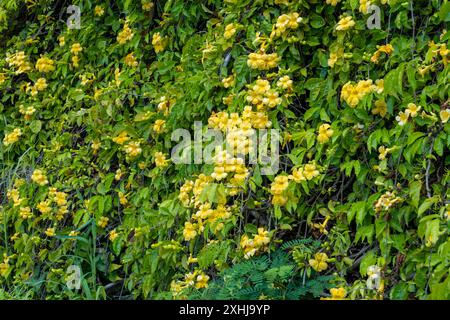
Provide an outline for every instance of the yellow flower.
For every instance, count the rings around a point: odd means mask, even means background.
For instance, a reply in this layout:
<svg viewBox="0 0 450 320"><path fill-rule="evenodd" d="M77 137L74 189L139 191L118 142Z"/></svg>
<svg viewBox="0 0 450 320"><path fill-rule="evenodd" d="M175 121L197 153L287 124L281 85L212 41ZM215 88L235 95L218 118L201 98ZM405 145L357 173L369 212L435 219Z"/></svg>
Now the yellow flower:
<svg viewBox="0 0 450 320"><path fill-rule="evenodd" d="M127 205L128 201L124 193L122 192L118 192L119 200L120 204L123 205Z"/></svg>
<svg viewBox="0 0 450 320"><path fill-rule="evenodd" d="M67 203L67 199L66 201L67 194L64 192L56 192L54 195L54 199L52 199L56 202L57 206L65 206Z"/></svg>
<svg viewBox="0 0 450 320"><path fill-rule="evenodd" d="M39 78L35 83L34 87L35 87L37 91L42 91L46 89L47 87L48 86L45 78Z"/></svg>
<svg viewBox="0 0 450 320"><path fill-rule="evenodd" d="M380 160L384 160L388 154L391 150L391 149L383 147L385 146L380 146L378 149L379 154L379 158Z"/></svg>
<svg viewBox="0 0 450 320"><path fill-rule="evenodd" d="M79 57L77 56L72 56L71 61L72 59L72 64L74 68L78 68L79 64Z"/></svg>
<svg viewBox="0 0 450 320"><path fill-rule="evenodd" d="M313 163L309 163L311 164L306 164L304 167L303 173L306 179L309 180L310 180L318 176L319 175L319 171L317 169L315 164Z"/></svg>
<svg viewBox="0 0 450 320"><path fill-rule="evenodd" d="M291 90L292 88L293 82L290 78L290 77L286 75L286 76L281 77L277 82L277 86L283 89L286 89Z"/></svg>
<svg viewBox="0 0 450 320"><path fill-rule="evenodd" d="M112 230L109 234L109 239L110 241L114 241L118 236L119 235L116 230L115 228L114 230Z"/></svg>
<svg viewBox="0 0 450 320"><path fill-rule="evenodd" d="M150 11L153 7L154 6L153 2L147 1L142 1L142 10L146 11Z"/></svg>
<svg viewBox="0 0 450 320"><path fill-rule="evenodd" d="M303 181L306 181L306 179L303 173L303 167L299 167L301 168L293 168L292 173L292 175L289 175L289 179L291 179L295 181L297 183L299 183Z"/></svg>
<svg viewBox="0 0 450 320"><path fill-rule="evenodd" d="M152 44L156 53L162 52L165 48L166 43L166 39L162 37L160 33L158 32L152 35Z"/></svg>
<svg viewBox="0 0 450 320"><path fill-rule="evenodd" d="M0 73L0 85L1 85L6 81L7 77L5 73Z"/></svg>
<svg viewBox="0 0 450 320"><path fill-rule="evenodd" d="M47 214L51 212L50 202L47 199L46 201L42 201L37 205L37 209L43 214Z"/></svg>
<svg viewBox="0 0 450 320"><path fill-rule="evenodd" d="M109 221L109 218L107 217L102 216L97 223L98 226L104 229L107 225Z"/></svg>
<svg viewBox="0 0 450 320"><path fill-rule="evenodd" d="M8 146L18 141L20 137L22 134L22 132L20 128L16 128L10 133L5 135L5 136L3 140L3 144L6 146Z"/></svg>
<svg viewBox="0 0 450 320"><path fill-rule="evenodd" d="M164 154L161 152L156 152L154 158L155 156L155 163L157 167L161 168L166 166L168 162L168 159L166 159Z"/></svg>
<svg viewBox="0 0 450 320"><path fill-rule="evenodd" d="M347 292L344 288L340 287L341 288L332 288L330 289L331 299L336 300L341 300L346 298Z"/></svg>
<svg viewBox="0 0 450 320"><path fill-rule="evenodd" d="M131 141L133 142L129 142L126 146L125 144L124 149L125 153L126 153L132 157L136 157L137 156L142 152L142 148L140 148L140 143L137 141Z"/></svg>
<svg viewBox="0 0 450 320"><path fill-rule="evenodd" d="M46 229L45 233L48 237L52 237L55 236L55 228L47 228L47 231Z"/></svg>
<svg viewBox="0 0 450 320"><path fill-rule="evenodd" d="M230 24L229 24L225 27L224 36L225 39L230 39L236 32L236 28L234 24L232 23Z"/></svg>
<svg viewBox="0 0 450 320"><path fill-rule="evenodd" d="M60 46L64 46L65 44L65 38L64 36L60 36L58 39L59 43Z"/></svg>
<svg viewBox="0 0 450 320"><path fill-rule="evenodd" d="M222 83L224 87L224 88L228 88L234 86L235 83L234 76L232 75L228 77L223 79L222 82Z"/></svg>
<svg viewBox="0 0 450 320"><path fill-rule="evenodd" d="M447 123L450 118L450 108L445 109L440 111L440 116L442 123Z"/></svg>
<svg viewBox="0 0 450 320"><path fill-rule="evenodd" d="M153 130L158 134L164 132L165 128L165 123L166 121L161 119L157 119L159 120L156 120L153 126Z"/></svg>
<svg viewBox="0 0 450 320"><path fill-rule="evenodd" d="M253 241L255 246L260 247L266 246L270 241L269 232L263 228L258 228L258 234L254 236L254 237Z"/></svg>
<svg viewBox="0 0 450 320"><path fill-rule="evenodd" d="M28 62L27 57L24 52L25 51L20 51L6 57L6 61L11 67L13 66L17 68L17 69L14 74L20 74L25 73L31 70L32 66L30 62Z"/></svg>
<svg viewBox="0 0 450 320"><path fill-rule="evenodd" d="M128 25L128 20L124 25L123 30L118 34L117 39L118 43L122 45L122 44L126 44L125 43L133 38L134 34L132 30Z"/></svg>
<svg viewBox="0 0 450 320"><path fill-rule="evenodd" d="M248 57L247 64L250 68L255 69L264 70L268 70L277 67L278 63L280 59L277 54L278 53L267 54L263 52L265 51L261 51L261 53L250 53Z"/></svg>
<svg viewBox="0 0 450 320"><path fill-rule="evenodd" d="M310 259L309 262L309 264L312 268L318 272L320 272L325 270L328 268L328 264L327 263L328 257L326 253L316 253L314 257L314 259Z"/></svg>
<svg viewBox="0 0 450 320"><path fill-rule="evenodd" d="M197 236L197 232L194 227L194 225L190 222L185 222L185 224L183 232L184 239L187 241L189 241Z"/></svg>
<svg viewBox="0 0 450 320"><path fill-rule="evenodd" d="M349 82L342 87L341 94L341 99L344 99L350 107L355 108L358 104L362 95L357 85L354 85Z"/></svg>
<svg viewBox="0 0 450 320"><path fill-rule="evenodd" d="M405 113L412 117L416 117L418 113L421 109L421 107L413 103L409 103L407 106L407 110L406 108Z"/></svg>
<svg viewBox="0 0 450 320"><path fill-rule="evenodd" d="M118 136L112 139L113 141L114 142L120 145L122 145L130 139L128 136L128 133L126 131L122 131Z"/></svg>
<svg viewBox="0 0 450 320"><path fill-rule="evenodd" d="M134 67L138 66L138 63L135 58L133 53L131 53L127 55L124 60L125 64L130 67Z"/></svg>
<svg viewBox="0 0 450 320"><path fill-rule="evenodd" d="M405 112L404 114L404 112L400 112L398 116L396 116L396 120L397 120L399 125L402 126L403 126L408 122L409 114Z"/></svg>
<svg viewBox="0 0 450 320"><path fill-rule="evenodd" d="M95 15L98 16L103 16L105 11L104 10L102 6L98 5L97 5L94 10Z"/></svg>
<svg viewBox="0 0 450 320"><path fill-rule="evenodd" d="M188 258L187 263L190 264L197 263L198 261L198 259L191 256L193 255L191 253L190 256Z"/></svg>
<svg viewBox="0 0 450 320"><path fill-rule="evenodd" d="M45 72L43 73L51 72L55 70L54 62L53 60L46 57L42 57L38 59L36 63L36 69L40 72Z"/></svg>
<svg viewBox="0 0 450 320"><path fill-rule="evenodd" d="M81 43L74 43L73 45L72 43L71 49L71 53L75 55L78 55L83 49L81 45L79 44Z"/></svg>
<svg viewBox="0 0 450 320"><path fill-rule="evenodd" d="M39 169L35 169L31 177L32 181L33 181L38 184L42 186L49 184L46 176L43 172L43 171Z"/></svg>
<svg viewBox="0 0 450 320"><path fill-rule="evenodd" d="M71 231L68 235L71 237L75 237L79 235L81 233L78 231L72 230L74 231Z"/></svg>
<svg viewBox="0 0 450 320"><path fill-rule="evenodd" d="M386 116L387 112L387 106L386 102L382 99L380 99L375 101L375 106L372 110L372 114L376 115L377 114L384 118Z"/></svg>
<svg viewBox="0 0 450 320"><path fill-rule="evenodd" d="M347 30L353 27L355 24L352 17L351 16L347 16L340 19L336 27L336 30L343 31Z"/></svg>
<svg viewBox="0 0 450 320"><path fill-rule="evenodd" d="M20 212L19 214L22 219L25 220L29 219L33 215L31 211L30 207L22 207L20 208Z"/></svg>
<svg viewBox="0 0 450 320"><path fill-rule="evenodd" d="M209 276L202 273L197 276L196 281L195 287L198 289L202 288L206 288L208 286Z"/></svg>
<svg viewBox="0 0 450 320"><path fill-rule="evenodd" d="M329 124L323 124L319 127L317 139L321 144L328 142L329 140L332 136L334 132Z"/></svg>

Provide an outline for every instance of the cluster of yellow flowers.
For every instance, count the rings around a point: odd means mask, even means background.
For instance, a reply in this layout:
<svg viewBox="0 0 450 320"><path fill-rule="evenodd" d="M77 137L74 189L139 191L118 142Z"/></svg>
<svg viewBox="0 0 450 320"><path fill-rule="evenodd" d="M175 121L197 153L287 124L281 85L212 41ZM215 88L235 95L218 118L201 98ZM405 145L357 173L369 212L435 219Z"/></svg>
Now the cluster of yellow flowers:
<svg viewBox="0 0 450 320"><path fill-rule="evenodd" d="M123 28L122 31L120 31L117 37L117 42L122 45L129 41L133 38L134 34L132 29L129 26L129 22L127 21L126 20Z"/></svg>
<svg viewBox="0 0 450 320"><path fill-rule="evenodd" d="M270 191L273 196L272 199L272 204L281 206L286 204L287 200L287 198L284 194L289 185L289 176L280 175L275 177L274 181L271 183L271 187Z"/></svg>
<svg viewBox="0 0 450 320"><path fill-rule="evenodd" d="M210 277L200 270L197 269L185 275L184 280L178 281L172 281L171 286L171 290L174 296L179 296L182 291L190 287L194 287L198 289L205 288L208 286L208 282Z"/></svg>
<svg viewBox="0 0 450 320"><path fill-rule="evenodd" d="M36 111L36 109L32 106L24 107L24 105L20 105L19 108L19 112L23 115L25 120L30 120L32 116Z"/></svg>
<svg viewBox="0 0 450 320"><path fill-rule="evenodd" d="M297 183L301 183L303 181L311 180L318 176L320 173L316 166L314 162L312 162L300 167L292 169L292 174L288 176L280 175L277 176L272 183L270 191L273 196L272 199L272 204L282 206L286 204L287 198L285 194L285 190L287 189L289 184L289 180L292 180Z"/></svg>
<svg viewBox="0 0 450 320"><path fill-rule="evenodd" d="M345 100L350 107L355 108L362 99L368 94L372 92L375 92L379 94L383 92L384 88L384 80L380 79L376 80L374 85L372 79L362 80L355 84L350 83L352 82L347 82L342 88L341 95L341 99Z"/></svg>
<svg viewBox="0 0 450 320"><path fill-rule="evenodd" d="M35 169L31 177L32 181L36 183L41 186L44 186L48 184L49 182L46 176L43 171L39 169Z"/></svg>
<svg viewBox="0 0 450 320"><path fill-rule="evenodd" d="M268 70L277 67L278 63L280 60L277 53L266 54L264 48L260 48L259 52L254 53L250 53L248 57L247 64L250 68L254 69L263 70Z"/></svg>
<svg viewBox="0 0 450 320"><path fill-rule="evenodd" d="M20 128L16 128L10 133L5 135L3 142L4 146L6 147L18 141L20 137L22 134L22 132Z"/></svg>
<svg viewBox="0 0 450 320"><path fill-rule="evenodd" d="M319 253L321 252L314 254L314 259L309 259L309 264L315 271L320 272L326 270L328 267L328 263L327 265L328 259L328 257L326 253Z"/></svg>
<svg viewBox="0 0 450 320"><path fill-rule="evenodd" d="M33 212L32 214L30 207L26 206L27 207L20 207L19 211L19 215L21 219L26 220L32 217L33 216Z"/></svg>
<svg viewBox="0 0 450 320"><path fill-rule="evenodd" d="M217 234L224 226L224 223L231 218L232 214L231 212L232 208L225 205L227 198L221 199L220 203L217 203L216 208L213 208L211 203L207 201L201 201L200 197L204 189L208 187L213 181L213 177L200 174L195 181L186 181L180 189L180 192L178 197L185 207L189 207L193 205L196 209L196 213L192 215L191 220L186 222L184 227L183 234L186 241L193 239L199 234L203 232L206 224L209 224L210 230ZM229 195L231 192L227 191Z"/></svg>
<svg viewBox="0 0 450 320"><path fill-rule="evenodd" d="M336 30L341 31L345 31L350 29L354 27L355 23L355 22L351 16L347 16L341 18L336 26Z"/></svg>
<svg viewBox="0 0 450 320"><path fill-rule="evenodd" d="M189 180L185 182L181 188L183 192L180 192L179 198L183 203L186 207L193 206L197 207L201 205L200 196L205 188L214 180L211 176L204 175L206 174L201 173L194 182ZM191 194L192 191L192 196Z"/></svg>
<svg viewBox="0 0 450 320"><path fill-rule="evenodd" d="M278 17L276 23L273 28L270 38L277 37L281 36L284 33L289 29L290 29L294 30L298 28L300 22L303 20L298 13L294 12L289 14L284 14Z"/></svg>
<svg viewBox="0 0 450 320"><path fill-rule="evenodd" d="M253 256L258 252L263 252L268 250L268 245L270 241L269 232L262 227L258 228L258 232L253 238L249 238L245 233L241 238L240 242L240 246L244 252L244 259L248 259Z"/></svg>
<svg viewBox="0 0 450 320"><path fill-rule="evenodd" d="M441 56L444 66L447 66L449 60L450 50L450 49L447 48L447 44L445 43L435 44L432 40L429 44L430 49L434 55L435 57L438 53Z"/></svg>
<svg viewBox="0 0 450 320"><path fill-rule="evenodd" d="M160 33L158 32L152 35L152 44L156 53L162 52L164 50L167 43L167 41L165 37L162 37Z"/></svg>
<svg viewBox="0 0 450 320"><path fill-rule="evenodd" d="M18 206L22 203L22 199L20 198L20 194L18 190L19 189L13 188L7 192L7 197L8 199L13 201L13 205L14 207Z"/></svg>
<svg viewBox="0 0 450 320"><path fill-rule="evenodd" d="M377 51L372 55L371 60L374 63L378 63L378 61L382 53L384 53L388 55L390 55L393 53L394 49L392 45L391 44L387 44L385 45L379 46L377 47Z"/></svg>
<svg viewBox="0 0 450 320"><path fill-rule="evenodd" d="M32 66L27 57L24 51L20 51L6 57L6 61L9 65L11 67L16 67L15 75L16 73L16 75L28 72L32 69Z"/></svg>
<svg viewBox="0 0 450 320"><path fill-rule="evenodd" d="M37 95L39 91L42 91L46 89L48 85L46 79L44 78L39 78L39 80L38 78L33 86L32 86L28 83L27 82L26 92L31 92L29 93L33 96Z"/></svg>
<svg viewBox="0 0 450 320"><path fill-rule="evenodd" d="M77 68L79 65L79 55L82 51L83 49L80 43L73 43L71 47L72 58L72 64L74 68Z"/></svg>
<svg viewBox="0 0 450 320"><path fill-rule="evenodd" d="M302 166L297 168L293 168L292 171L292 175L289 175L289 179L293 180L294 182L299 183L303 181L311 180L318 176L319 176L320 173L315 163L311 162Z"/></svg>
<svg viewBox="0 0 450 320"><path fill-rule="evenodd" d="M55 188L53 187L49 189L49 197L50 201L55 202L58 207L58 209L55 218L59 221L63 219L65 214L68 212L67 201L67 193L60 191L59 191Z"/></svg>
<svg viewBox="0 0 450 320"><path fill-rule="evenodd" d="M46 73L51 72L55 70L54 61L48 57L42 56L38 59L36 63L35 68L40 72Z"/></svg>
<svg viewBox="0 0 450 320"><path fill-rule="evenodd" d="M382 210L387 211L397 203L401 202L402 200L401 198L396 196L394 192L387 191L387 192L380 197L377 201L374 206L376 212L381 212Z"/></svg>
<svg viewBox="0 0 450 320"><path fill-rule="evenodd" d="M417 106L417 105L413 103L409 103L407 106L407 108L404 113L403 111L399 112L398 116L396 116L396 120L397 120L399 125L401 126L405 125L408 121L409 117L413 118L417 116L419 111L421 110L421 106Z"/></svg>
<svg viewBox="0 0 450 320"><path fill-rule="evenodd" d="M268 108L274 108L281 104L283 100L279 97L279 93L276 90L272 89L270 84L268 80L262 79L257 79L254 85L248 85L249 89L247 93L247 101L253 105L256 105L258 111L265 110ZM280 85L284 84L285 81L287 84L289 79L284 78Z"/></svg>

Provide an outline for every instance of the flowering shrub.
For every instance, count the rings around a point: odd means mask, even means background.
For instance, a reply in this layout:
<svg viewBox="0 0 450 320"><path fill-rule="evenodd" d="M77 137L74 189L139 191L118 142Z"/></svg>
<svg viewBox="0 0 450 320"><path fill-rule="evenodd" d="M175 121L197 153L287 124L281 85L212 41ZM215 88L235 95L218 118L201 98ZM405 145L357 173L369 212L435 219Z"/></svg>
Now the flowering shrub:
<svg viewBox="0 0 450 320"><path fill-rule="evenodd" d="M5 0L0 5L0 297L113 299L134 298L168 299L191 298L284 298L321 297L325 299L450 299L450 170L449 34L450 7L447 1L361 0L255 0L161 1L139 0L113 1L73 0L80 10L80 29L69 27L67 9L61 1ZM194 134L198 120L203 124L199 131L215 130L226 134L227 149L217 145L209 163L194 156L191 163L178 163L170 156L175 145L172 133L179 128ZM281 140L277 157L279 170L266 175L259 164L247 161L255 144L251 132L276 128ZM210 145L205 137L182 150L187 155ZM73 286L72 266L79 267L78 286ZM370 19L379 19L380 28L373 28ZM245 275L252 285L240 283Z"/></svg>

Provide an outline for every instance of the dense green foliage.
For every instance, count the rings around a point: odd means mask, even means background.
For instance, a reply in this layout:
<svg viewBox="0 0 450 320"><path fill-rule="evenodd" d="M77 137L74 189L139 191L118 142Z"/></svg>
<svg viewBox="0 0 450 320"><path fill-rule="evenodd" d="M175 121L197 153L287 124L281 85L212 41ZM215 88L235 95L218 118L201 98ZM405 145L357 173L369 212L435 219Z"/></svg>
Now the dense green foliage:
<svg viewBox="0 0 450 320"><path fill-rule="evenodd" d="M446 1L360 0L125 0L121 1L75 0L0 0L0 299L118 299L241 298L264 299L346 298L357 299L450 299L450 164L449 39L450 4ZM169 157L176 142L171 139L176 128L194 133L194 121L202 121L203 128L230 129L241 152L246 154L248 129L276 128L281 134L280 171L271 175L263 175L259 164L222 164L218 155L213 163L176 164ZM68 29L68 5L77 5L81 10L80 29ZM81 289L67 287L69 266L81 267ZM373 18L372 3L380 9L380 28L368 28L367 21ZM196 142L201 149L209 144L206 139Z"/></svg>

